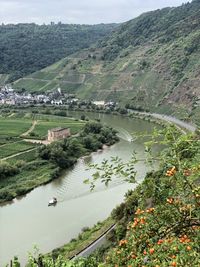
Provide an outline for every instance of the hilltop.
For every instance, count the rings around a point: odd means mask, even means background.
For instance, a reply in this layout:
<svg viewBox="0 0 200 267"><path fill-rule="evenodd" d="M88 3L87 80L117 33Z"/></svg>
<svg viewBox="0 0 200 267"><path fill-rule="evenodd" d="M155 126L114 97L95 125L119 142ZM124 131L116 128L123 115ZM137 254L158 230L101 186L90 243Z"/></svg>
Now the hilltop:
<svg viewBox="0 0 200 267"><path fill-rule="evenodd" d="M62 23L47 25L37 25L33 23L31 24L21 24L13 25L15 24L1 25L0 28L0 74L5 74L0 76L0 84L3 84L7 80L12 81L29 74L41 69L71 54L89 46L105 36L105 35L110 33L118 24L81 25L63 24Z"/></svg>
<svg viewBox="0 0 200 267"><path fill-rule="evenodd" d="M200 45L200 2L196 0L176 8L166 8L146 13L117 27L112 34L99 41L98 44L67 57L44 69L15 82L14 87L18 89L24 88L30 91L39 92L52 90L60 86L63 91L69 93L75 93L80 99L110 100L117 101L122 105L126 105L136 109L141 107L151 111L156 111L162 113L173 114L181 118L186 118L191 117L197 121L200 113L199 67L200 63L199 53Z"/></svg>

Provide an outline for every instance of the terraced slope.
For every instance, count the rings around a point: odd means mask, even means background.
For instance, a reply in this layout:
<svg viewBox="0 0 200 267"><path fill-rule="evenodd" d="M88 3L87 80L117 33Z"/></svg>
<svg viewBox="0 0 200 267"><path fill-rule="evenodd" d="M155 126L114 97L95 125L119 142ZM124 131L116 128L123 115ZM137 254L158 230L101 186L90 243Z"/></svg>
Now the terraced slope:
<svg viewBox="0 0 200 267"><path fill-rule="evenodd" d="M199 89L200 75L199 69L200 63L200 1L194 0L192 2L177 8L167 8L144 14L139 17L124 24L111 35L100 42L97 47L83 50L69 57L65 58L53 65L41 71L15 82L14 86L18 89L24 88L33 92L39 92L50 91L58 87L68 93L75 93L80 99L111 100L119 102L122 105L127 104L134 108L142 108L163 113L173 114L181 118L186 118L191 117L196 121L200 121L200 87Z"/></svg>

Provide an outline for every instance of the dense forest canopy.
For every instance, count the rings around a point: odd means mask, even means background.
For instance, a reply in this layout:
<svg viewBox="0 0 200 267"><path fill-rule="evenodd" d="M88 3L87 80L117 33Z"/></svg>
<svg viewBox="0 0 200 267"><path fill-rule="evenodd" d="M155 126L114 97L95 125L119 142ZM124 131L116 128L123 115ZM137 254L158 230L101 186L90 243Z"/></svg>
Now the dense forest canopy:
<svg viewBox="0 0 200 267"><path fill-rule="evenodd" d="M51 23L51 25L37 25L33 23L31 24L19 24L15 25L11 24L7 25L2 24L0 27L0 74L11 74L10 80L13 80L41 69L57 61L62 58L89 46L112 31L117 25L113 24L85 25L74 25L58 23L58 24Z"/></svg>

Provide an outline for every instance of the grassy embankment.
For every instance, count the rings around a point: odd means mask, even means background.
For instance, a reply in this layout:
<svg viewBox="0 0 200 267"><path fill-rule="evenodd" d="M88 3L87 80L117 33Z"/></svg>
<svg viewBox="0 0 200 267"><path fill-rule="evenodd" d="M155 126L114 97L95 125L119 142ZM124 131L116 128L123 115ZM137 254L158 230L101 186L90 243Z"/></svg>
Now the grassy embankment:
<svg viewBox="0 0 200 267"><path fill-rule="evenodd" d="M82 229L82 231L77 238L72 239L70 242L59 248L54 249L49 255L53 257L57 257L62 255L64 258L68 259L73 257L88 246L97 239L103 234L114 224L114 220L110 217L103 222L99 222L91 228L86 227Z"/></svg>

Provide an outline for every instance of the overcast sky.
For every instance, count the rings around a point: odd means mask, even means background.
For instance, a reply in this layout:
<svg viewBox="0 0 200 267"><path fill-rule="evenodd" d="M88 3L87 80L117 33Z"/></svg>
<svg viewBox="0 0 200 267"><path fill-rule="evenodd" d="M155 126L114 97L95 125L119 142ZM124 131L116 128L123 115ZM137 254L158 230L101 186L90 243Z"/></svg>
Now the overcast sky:
<svg viewBox="0 0 200 267"><path fill-rule="evenodd" d="M57 22L81 24L93 24L102 23L123 22L131 19L139 15L144 12L170 6L177 6L190 1L182 0L0 0L0 23L5 23L34 22L39 24L48 23L52 21Z"/></svg>

